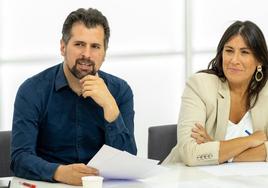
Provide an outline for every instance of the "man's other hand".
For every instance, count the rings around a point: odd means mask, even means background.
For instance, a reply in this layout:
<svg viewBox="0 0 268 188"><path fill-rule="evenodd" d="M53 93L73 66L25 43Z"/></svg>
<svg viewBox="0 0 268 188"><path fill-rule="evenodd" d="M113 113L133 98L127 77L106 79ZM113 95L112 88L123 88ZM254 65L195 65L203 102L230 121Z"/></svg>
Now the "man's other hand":
<svg viewBox="0 0 268 188"><path fill-rule="evenodd" d="M54 178L56 181L72 185L82 185L82 177L87 176L95 176L99 175L99 171L97 169L84 165L86 164L80 163L79 164L61 165L56 169L54 176Z"/></svg>

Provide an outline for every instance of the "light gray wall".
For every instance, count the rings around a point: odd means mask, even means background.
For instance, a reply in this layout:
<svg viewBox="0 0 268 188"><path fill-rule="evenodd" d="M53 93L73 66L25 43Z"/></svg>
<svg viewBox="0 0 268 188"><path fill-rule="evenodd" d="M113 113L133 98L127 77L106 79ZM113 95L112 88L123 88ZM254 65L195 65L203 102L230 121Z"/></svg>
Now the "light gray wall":
<svg viewBox="0 0 268 188"><path fill-rule="evenodd" d="M176 123L179 111L180 99L184 86L186 74L185 75L186 65L190 65L190 74L206 67L215 54L216 47L225 29L235 20L252 20L260 26L266 37L268 32L267 13L266 9L267 5L266 0L157 0L137 0L133 1L119 0L112 1L102 0L59 0L55 1L15 0L0 0L0 119L0 130L6 130L11 129L14 98L19 85L27 78L45 69L62 61L59 49L59 43L63 21L70 12L80 7L95 7L102 11L107 17L110 23L111 31L111 38L106 59L102 69L125 79L132 87L134 94L136 116L135 117L135 132L139 155L145 157L147 153L147 134L149 126ZM186 51L190 58L185 59ZM185 9L186 2L189 7Z"/></svg>

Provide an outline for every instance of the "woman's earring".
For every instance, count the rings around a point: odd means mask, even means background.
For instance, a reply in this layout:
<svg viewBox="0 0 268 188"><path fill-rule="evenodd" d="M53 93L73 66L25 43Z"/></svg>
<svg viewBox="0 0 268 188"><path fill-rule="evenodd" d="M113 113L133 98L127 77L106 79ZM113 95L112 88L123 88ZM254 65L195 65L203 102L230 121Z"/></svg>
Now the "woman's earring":
<svg viewBox="0 0 268 188"><path fill-rule="evenodd" d="M257 70L255 74L255 80L258 82L260 82L263 78L262 66L260 65L258 65L257 68Z"/></svg>

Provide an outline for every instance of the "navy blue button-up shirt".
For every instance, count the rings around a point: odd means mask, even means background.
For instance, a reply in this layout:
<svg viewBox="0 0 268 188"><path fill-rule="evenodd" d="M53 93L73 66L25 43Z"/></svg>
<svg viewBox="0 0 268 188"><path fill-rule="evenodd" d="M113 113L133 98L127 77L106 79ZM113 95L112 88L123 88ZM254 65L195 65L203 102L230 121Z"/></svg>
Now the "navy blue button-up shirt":
<svg viewBox="0 0 268 188"><path fill-rule="evenodd" d="M98 75L103 79L116 101L120 111L118 118L112 123L105 121L103 110L92 98L83 98L72 91L69 87L63 71L63 64L59 64L40 73L25 81L20 87L17 94L14 107L13 125L12 129L11 164L11 168L16 176L35 180L54 181L53 176L57 167L61 164L86 163L91 159L104 144L135 154L137 153L134 135L134 124L133 95L130 87L125 81L102 71L98 71Z"/></svg>

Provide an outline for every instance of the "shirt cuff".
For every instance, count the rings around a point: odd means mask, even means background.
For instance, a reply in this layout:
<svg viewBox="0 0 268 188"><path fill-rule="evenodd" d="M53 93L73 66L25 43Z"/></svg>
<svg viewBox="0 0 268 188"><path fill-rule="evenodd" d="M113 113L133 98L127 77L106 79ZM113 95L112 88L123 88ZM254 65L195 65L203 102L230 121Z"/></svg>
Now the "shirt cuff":
<svg viewBox="0 0 268 188"><path fill-rule="evenodd" d="M58 182L55 180L54 179L54 175L56 170L59 166L61 164L53 163L49 163L43 168L45 168L44 170L45 174L43 174L43 177L45 177L46 181L54 182Z"/></svg>

